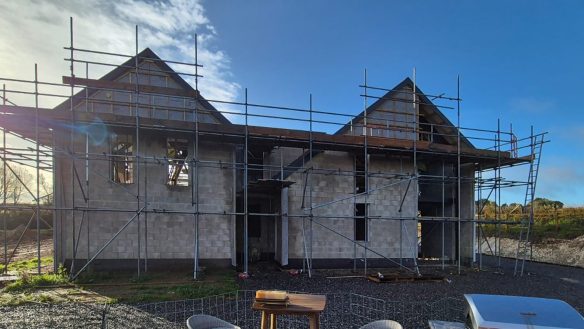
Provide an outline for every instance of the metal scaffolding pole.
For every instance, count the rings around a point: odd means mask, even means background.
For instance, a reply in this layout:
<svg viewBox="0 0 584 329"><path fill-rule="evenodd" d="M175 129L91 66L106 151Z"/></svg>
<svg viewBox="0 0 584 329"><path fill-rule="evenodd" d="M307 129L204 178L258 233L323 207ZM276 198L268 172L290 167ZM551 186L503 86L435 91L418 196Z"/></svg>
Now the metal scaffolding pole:
<svg viewBox="0 0 584 329"><path fill-rule="evenodd" d="M4 209L2 209L3 225L3 234L4 256L4 266L3 273L6 274L8 270L8 262L7 229L7 225L6 206L8 189L7 184L7 179L6 162L2 160L3 166L3 205ZM2 130L3 136L3 159L6 159L6 130L3 126ZM3 84L3 105L6 106L6 86L7 85Z"/></svg>
<svg viewBox="0 0 584 329"><path fill-rule="evenodd" d="M248 91L245 87L245 134L244 157L244 273L248 274L248 215L249 217L248 210L248 139L249 135L248 126Z"/></svg>
<svg viewBox="0 0 584 329"><path fill-rule="evenodd" d="M481 219L481 214L482 192L482 187L481 189L482 181L482 168L479 167L477 173L477 179L478 191L477 189L478 197L478 207L476 215L478 228L479 228L477 233L478 235L478 242L477 240L478 247L477 245L479 256L479 270L482 270L482 241L481 236L482 228L482 224L480 223Z"/></svg>
<svg viewBox="0 0 584 329"><path fill-rule="evenodd" d="M198 280L199 264L199 249L200 245L199 226L200 215L199 198L199 128L198 106L199 100L198 75L198 36L195 35L195 93L195 101L194 116L195 126L194 161L194 183L192 188L194 191L195 219L194 236L194 245L193 256L194 260L193 279Z"/></svg>
<svg viewBox="0 0 584 329"><path fill-rule="evenodd" d="M501 233L500 231L501 227L499 223L501 219L500 216L500 197L501 191L500 187L501 177L501 140L500 121L498 118L497 123L496 149L497 151L497 168L495 172L496 176L494 188L495 188L496 214L496 222L497 220L496 229L496 242L498 239L496 250L497 255L498 269L501 270Z"/></svg>
<svg viewBox="0 0 584 329"><path fill-rule="evenodd" d="M145 212L144 215L144 272L147 273L148 271L148 212ZM144 198L143 206L145 210L148 206L148 163L144 161L144 195L143 200Z"/></svg>
<svg viewBox="0 0 584 329"><path fill-rule="evenodd" d="M400 266L403 266L403 224L401 220L400 219L399 225L400 229L399 234L399 260ZM400 158L400 173L403 173L403 160L404 159ZM400 183L399 188L399 192L401 196L402 194L402 186ZM407 188L409 189L410 183L408 182ZM407 190L403 193L407 193Z"/></svg>
<svg viewBox="0 0 584 329"><path fill-rule="evenodd" d="M58 240L61 236L60 232L62 223L60 220L61 216L61 212L56 210L57 195L56 190L57 192L56 171L56 156L53 151L52 161L52 191L53 195L52 202L53 225L52 226L53 230L52 234L53 240L53 272L57 273L60 267L59 262L60 257L58 255ZM52 149L54 152L55 146L55 135L54 130L51 134Z"/></svg>
<svg viewBox="0 0 584 329"><path fill-rule="evenodd" d="M140 198L141 193L140 190L140 178L141 180L140 171L140 117L139 113L140 107L139 96L140 92L139 85L139 60L138 56L139 52L138 39L138 27L136 24L135 29L135 99L135 117L136 127L135 131L136 137L136 155L135 159L136 167L136 194L137 220L137 274L139 278L141 274L141 230L140 211L141 207Z"/></svg>
<svg viewBox="0 0 584 329"><path fill-rule="evenodd" d="M307 170L307 183L309 187L309 199L310 209L309 218L310 222L309 223L310 234L309 239L308 253L306 256L307 262L307 266L309 278L313 277L312 276L312 271L313 257L312 259L313 251L313 216L314 216L312 207L313 203L313 189L311 176L312 170ZM311 169L314 165L312 161L313 157L313 122L312 93L309 96L309 159L310 167ZM303 232L303 238L305 235Z"/></svg>
<svg viewBox="0 0 584 329"><path fill-rule="evenodd" d="M417 159L417 152L419 133L418 135L419 125L419 108L417 98L416 69L414 66L413 73L413 80L412 103L414 112L413 143L413 168L415 180L415 184L414 188L415 194L414 201L415 205L414 218L414 234L412 256L416 273L420 275L417 261L418 253L418 240L417 235L418 230L419 202L420 191L419 190L419 175ZM407 226L405 226L406 232L409 236L407 232Z"/></svg>
<svg viewBox="0 0 584 329"><path fill-rule="evenodd" d="M38 74L38 67L35 62L35 68L34 72L35 78L35 119L36 161L36 226L37 248L37 272L40 276L41 270L41 250L40 243L41 245L40 228L40 168L39 137L39 129L38 125L39 121L38 114L39 109Z"/></svg>
<svg viewBox="0 0 584 329"><path fill-rule="evenodd" d="M367 115L368 99L366 96L364 99L364 125L363 123L364 141L363 149L364 157L364 179L365 187L364 204L365 212L364 210L365 232L365 239L364 246L365 244L364 255L364 276L367 276L368 261L368 257L367 253L370 233L369 235L369 218L368 213L369 209L367 202L368 202L369 186L369 160L367 144L368 142L367 119ZM367 87L367 68L364 71L364 83ZM365 88L365 95L367 95L367 88Z"/></svg>
<svg viewBox="0 0 584 329"><path fill-rule="evenodd" d="M85 184L86 195L85 200L86 209L90 207L89 206L90 195L89 174L89 132L86 131L85 134ZM87 218L86 217L87 224L86 222L87 244L87 256L86 260L89 260L90 256L90 220L89 213L85 210L84 214ZM88 112L88 101L89 97L87 88L85 88L85 112ZM86 78L89 78L89 66L90 65L86 64Z"/></svg>
<svg viewBox="0 0 584 329"><path fill-rule="evenodd" d="M72 126L70 130L70 147L69 152L74 155L75 149L75 117L73 101L75 87L73 81L71 81L70 88L70 101L69 101ZM74 49L73 18L70 16L70 68L71 76L74 77ZM74 247L76 244L76 235L75 210L71 211L72 241ZM75 209L75 181L71 178L71 207ZM75 254L75 250L72 250L73 255L70 268L70 277L74 273L76 256ZM75 157L71 156L71 177L75 177L76 172L75 167ZM65 249L64 255L66 259L67 256L67 251Z"/></svg>
<svg viewBox="0 0 584 329"><path fill-rule="evenodd" d="M457 269L459 275L461 272L461 209L461 141L460 118L460 77L458 74L457 79L457 200L458 234L457 238L458 242Z"/></svg>
<svg viewBox="0 0 584 329"><path fill-rule="evenodd" d="M441 198L442 206L441 204L442 212L442 216L445 217L445 175L445 162L446 161L442 160L442 168L441 191ZM445 268L445 223L446 222L442 221L441 226L441 265L443 271Z"/></svg>
<svg viewBox="0 0 584 329"><path fill-rule="evenodd" d="M313 157L313 101L312 94L310 94L310 102L309 113L310 117L309 120L310 124L309 131L310 136L309 147L310 149L309 160L312 168L313 165L313 161L312 163ZM311 206L310 215L310 252L309 276L311 277L312 272L313 260L313 211ZM313 200L313 184L311 176L309 176L310 185L309 196L309 201L312 206Z"/></svg>

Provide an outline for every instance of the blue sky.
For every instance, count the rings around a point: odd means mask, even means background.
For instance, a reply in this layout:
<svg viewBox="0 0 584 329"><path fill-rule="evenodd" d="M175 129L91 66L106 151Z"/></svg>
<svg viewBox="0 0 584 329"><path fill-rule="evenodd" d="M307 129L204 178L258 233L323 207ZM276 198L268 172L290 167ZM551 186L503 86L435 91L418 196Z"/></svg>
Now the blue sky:
<svg viewBox="0 0 584 329"><path fill-rule="evenodd" d="M511 124L518 135L525 136L532 124L538 132L548 131L551 143L545 145L538 187L539 196L559 200L571 205L584 205L584 174L580 168L584 155L584 112L577 97L584 85L584 3L577 1L405 1L401 2L377 1L181 1L157 2L134 0L121 0L114 3L93 0L83 1L16 1L0 4L0 27L4 32L0 38L0 72L21 77L37 61L43 74L55 80L68 73L62 46L68 45L68 16L74 16L77 45L89 48L133 53L133 24L140 25L140 45L150 47L167 59L193 61L192 34L200 34L200 60L204 65L201 91L210 99L243 100L243 88L248 88L251 102L307 108L309 95L313 93L314 109L357 115L363 108L362 90L357 86L363 82L363 69L368 69L368 84L390 88L412 74L415 66L418 86L427 93L456 95L456 76L461 75L462 126L496 130L498 118L505 129ZM521 201L523 190L510 192L502 198L512 201ZM528 171L510 173L524 180ZM454 120L454 112L445 110L445 114Z"/></svg>
<svg viewBox="0 0 584 329"><path fill-rule="evenodd" d="M584 81L584 3L575 1L492 1L479 3L475 1L357 1L337 3L318 1L227 2L211 1L204 4L208 16L218 30L217 46L230 55L232 75L239 85L249 88L250 98L270 103L307 106L308 93L313 93L315 107L349 113L358 113L362 108L361 90L357 86L362 83L364 67L368 70L368 83L390 88L411 74L415 66L418 85L427 93L456 94L456 75L461 75L462 125L496 130L498 117L506 130L511 123L520 136L528 133L531 124L538 132L549 131L552 142L544 147L538 190L540 196L557 199L569 204L584 205L584 174L579 166L584 157L584 112L575 96L580 94ZM522 190L511 194L509 198L524 194ZM523 170L519 178L525 179L527 171ZM452 119L454 112L445 111Z"/></svg>

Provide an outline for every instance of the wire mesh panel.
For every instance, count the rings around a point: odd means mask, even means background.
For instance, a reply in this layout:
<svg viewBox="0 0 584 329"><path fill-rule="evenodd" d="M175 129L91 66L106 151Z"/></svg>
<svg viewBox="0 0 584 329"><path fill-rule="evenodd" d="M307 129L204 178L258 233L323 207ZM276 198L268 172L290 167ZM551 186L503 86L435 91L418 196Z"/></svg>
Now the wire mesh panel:
<svg viewBox="0 0 584 329"><path fill-rule="evenodd" d="M432 320L433 319L435 320L465 322L466 306L464 300L457 298L447 297L430 303Z"/></svg>
<svg viewBox="0 0 584 329"><path fill-rule="evenodd" d="M397 321L405 328L423 328L427 327L428 320L431 319L431 308L426 302L415 302L405 301L397 302L388 302L387 312L385 313L386 319Z"/></svg>
<svg viewBox="0 0 584 329"><path fill-rule="evenodd" d="M0 328L161 328L166 329L185 328L187 319L192 315L201 314L211 315L244 328L259 328L261 313L251 309L255 296L255 291L242 290L198 299L160 302L136 305L115 304L111 305L71 303L55 304L32 304L10 307L0 307ZM465 308L463 299L447 298L428 302L392 301L356 294L326 294L327 299L326 306L320 317L321 328L358 328L373 321L385 319L400 322L405 329L427 328L428 320L463 321ZM309 328L309 321L307 316L281 315L277 318L279 328L290 329Z"/></svg>
<svg viewBox="0 0 584 329"><path fill-rule="evenodd" d="M361 295L355 294L351 294L347 296L350 302L348 312L352 318L353 327L357 327L376 320L384 319L386 308L386 303L384 300Z"/></svg>
<svg viewBox="0 0 584 329"><path fill-rule="evenodd" d="M464 322L464 300L455 298L447 298L431 301L387 301L382 299L356 294L326 294L327 300L326 306L320 317L321 328L358 328L373 321L385 319L400 322L405 329L426 328L429 320L457 321ZM156 316L183 325L188 317L195 314L206 314L214 316L244 328L259 328L261 320L260 312L252 310L252 306L255 296L255 291L238 291L236 292L192 300L173 302L166 302L140 305L139 308ZM279 315L278 320L278 327L287 329L308 328L309 322L308 317L289 315Z"/></svg>
<svg viewBox="0 0 584 329"><path fill-rule="evenodd" d="M251 293L244 291L235 291L237 292L228 293L197 299L153 303L137 305L136 307L144 311L174 323L185 324L187 319L192 315L201 314L211 315L233 323L237 323L243 319L247 318L246 310L251 311L251 303L249 302Z"/></svg>
<svg viewBox="0 0 584 329"><path fill-rule="evenodd" d="M356 294L326 294L327 304L320 316L321 328L358 328L373 321L386 319L400 322L406 329L413 328L424 328L428 326L428 320L436 320L459 321L463 320L464 314L463 301L459 299L447 298L432 302L416 301L387 301L382 299ZM243 328L259 328L261 320L260 312L252 310L252 306L256 291L237 291L237 292L187 301L157 303L138 306L144 310L162 318L179 323L184 323L189 316L196 314L206 314L214 316L237 325ZM308 327L308 318L304 316L286 315L279 315L278 320L278 327L292 329Z"/></svg>

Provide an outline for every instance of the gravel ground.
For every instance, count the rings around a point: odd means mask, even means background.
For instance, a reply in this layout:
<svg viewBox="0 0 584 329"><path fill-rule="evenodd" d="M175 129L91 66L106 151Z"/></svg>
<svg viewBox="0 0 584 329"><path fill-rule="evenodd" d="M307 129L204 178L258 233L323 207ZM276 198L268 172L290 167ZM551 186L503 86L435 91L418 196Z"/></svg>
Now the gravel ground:
<svg viewBox="0 0 584 329"><path fill-rule="evenodd" d="M584 308L584 269L557 265L534 263L525 266L526 275L522 277L512 276L514 261L507 259L502 259L502 270L496 270L492 267L481 272L463 268L462 274L458 275L456 267L448 268L444 271L421 269L422 273L444 275L447 279L442 282L412 282L379 284L360 278L329 279L328 277L339 275L356 275L348 271L320 270L314 271L312 279L305 276L290 276L287 272L267 271L253 275L248 280L240 281L240 288L245 290L268 289L279 289L293 291L304 291L328 293L355 293L388 300L433 300L445 297L456 297L461 298L464 293L479 293L521 295L540 297L560 298L578 308ZM495 265L497 260L491 257L483 257L484 265ZM381 272L391 272L386 269Z"/></svg>
<svg viewBox="0 0 584 329"><path fill-rule="evenodd" d="M445 281L425 281L378 284L362 278L329 278L333 276L356 275L346 270L315 270L311 279L304 275L292 276L271 265L263 264L250 268L252 275L249 279L239 281L240 292L196 300L156 303L143 306L74 304L31 304L14 307L0 307L0 328L101 328L105 317L109 328L184 328L184 320L192 314L201 313L214 315L237 324L244 328L259 328L259 313L251 310L255 289L274 289L327 294L327 308L321 317L322 328L355 328L374 319L391 318L400 321L406 329L426 328L427 319L458 320L463 313L462 294L469 293L504 294L556 298L564 300L584 313L584 269L564 266L538 263L527 263L524 277L512 276L514 261L502 258L499 265L499 259L485 256L483 260L486 270L480 272L465 268L459 276L456 268L448 268L444 271L422 267L422 273L445 276ZM299 317L279 319L282 328L307 328L306 319ZM382 273L391 273L390 269L383 269Z"/></svg>
<svg viewBox="0 0 584 329"><path fill-rule="evenodd" d="M338 275L351 275L348 271L337 271L327 270L315 271L311 280L306 276L291 277L287 272L267 271L251 276L248 280L240 282L241 289L278 289L290 291L297 291L327 293L354 293L377 298L387 301L434 301L446 297L462 299L464 294L473 293L517 295L563 299L584 314L584 268L538 263L527 263L525 267L525 275L521 277L513 276L514 261L509 259L501 259L501 267L498 267L498 259L484 256L483 261L484 267L489 269L481 271L466 269L458 276L456 268L449 268L445 271L423 269L421 273L443 275L447 278L441 282L426 282L422 281L397 283L375 283L362 278L345 278L331 279L326 277ZM390 272L386 269L380 271L384 273Z"/></svg>
<svg viewBox="0 0 584 329"><path fill-rule="evenodd" d="M177 325L164 319L156 317L151 314L126 305L117 305L75 304L42 304L30 304L13 307L0 307L0 328L105 328L172 328L177 328Z"/></svg>

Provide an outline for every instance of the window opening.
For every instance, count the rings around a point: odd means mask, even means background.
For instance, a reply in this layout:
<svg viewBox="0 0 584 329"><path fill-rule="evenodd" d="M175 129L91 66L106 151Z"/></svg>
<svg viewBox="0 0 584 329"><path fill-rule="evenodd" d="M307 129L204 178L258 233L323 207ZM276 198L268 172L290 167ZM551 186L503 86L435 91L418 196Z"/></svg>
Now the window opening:
<svg viewBox="0 0 584 329"><path fill-rule="evenodd" d="M167 138L167 145L168 170L167 185L170 186L189 186L189 167L186 159L188 155L188 141L184 139Z"/></svg>
<svg viewBox="0 0 584 329"><path fill-rule="evenodd" d="M119 135L115 134L112 139L111 145L112 161L112 180L117 183L124 184L133 184L133 163L132 159L133 151L133 135Z"/></svg>
<svg viewBox="0 0 584 329"><path fill-rule="evenodd" d="M355 215L354 219L355 233L354 240L359 241L368 241L367 236L367 232L368 230L366 217L367 211L367 204L363 203L355 203Z"/></svg>
<svg viewBox="0 0 584 329"><path fill-rule="evenodd" d="M365 191L365 164L364 157L362 156L356 156L355 159L355 193L359 194L360 193L364 193Z"/></svg>

